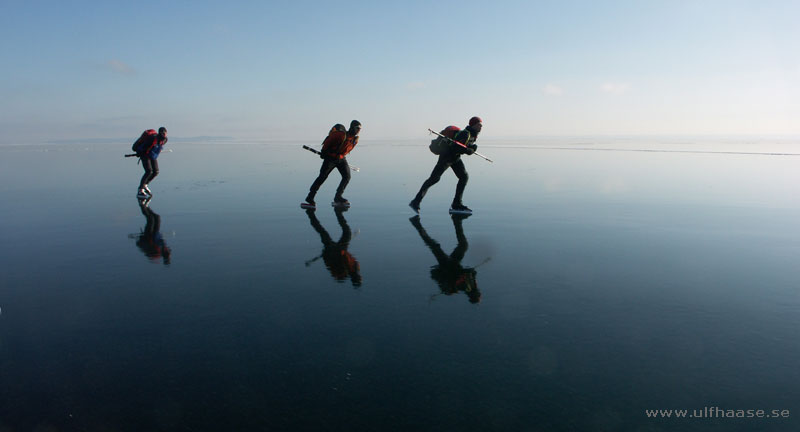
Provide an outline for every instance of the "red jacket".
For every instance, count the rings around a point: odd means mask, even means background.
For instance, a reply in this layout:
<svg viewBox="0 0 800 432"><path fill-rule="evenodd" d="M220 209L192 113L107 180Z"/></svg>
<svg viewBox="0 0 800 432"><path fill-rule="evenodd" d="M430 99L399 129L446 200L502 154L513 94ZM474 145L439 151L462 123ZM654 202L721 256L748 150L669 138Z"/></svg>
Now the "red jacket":
<svg viewBox="0 0 800 432"><path fill-rule="evenodd" d="M322 153L326 156L338 159L342 159L357 145L359 137L355 135L351 135L346 132L338 130L334 126L324 141L322 147Z"/></svg>

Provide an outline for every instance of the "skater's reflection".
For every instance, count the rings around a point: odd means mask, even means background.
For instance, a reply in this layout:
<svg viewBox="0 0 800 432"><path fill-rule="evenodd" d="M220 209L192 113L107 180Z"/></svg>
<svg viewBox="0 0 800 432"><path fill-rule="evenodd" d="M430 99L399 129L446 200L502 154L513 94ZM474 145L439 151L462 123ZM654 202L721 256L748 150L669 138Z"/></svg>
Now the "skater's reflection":
<svg viewBox="0 0 800 432"><path fill-rule="evenodd" d="M327 268L335 279L339 282L345 282L349 277L354 287L359 287L362 282L359 263L348 250L349 245L352 235L351 231L343 215L347 208L345 207L336 207L334 210L338 222L342 230L342 234L338 242L334 242L328 233L322 226L316 216L314 209L307 209L306 213L313 228L320 236L323 245L323 249L320 255L313 259L306 262L306 266L322 257Z"/></svg>
<svg viewBox="0 0 800 432"><path fill-rule="evenodd" d="M449 256L442 249L439 243L430 237L420 223L420 217L416 215L409 219L412 224L435 257L438 264L431 267L430 274L432 279L436 281L442 294L451 295L464 292L472 303L479 303L482 295L478 289L476 278L477 272L475 268L462 266L461 261L464 257L468 248L468 242L463 232L462 221L470 216L469 214L452 214L451 216L455 229L457 241L457 245Z"/></svg>
<svg viewBox="0 0 800 432"><path fill-rule="evenodd" d="M165 243L160 231L160 226L161 220L160 216L149 207L150 198L138 199L140 209L146 220L146 224L139 234L130 234L129 238L135 238L137 247L153 262L157 262L159 259L163 259L163 265L169 265L171 261L171 250Z"/></svg>

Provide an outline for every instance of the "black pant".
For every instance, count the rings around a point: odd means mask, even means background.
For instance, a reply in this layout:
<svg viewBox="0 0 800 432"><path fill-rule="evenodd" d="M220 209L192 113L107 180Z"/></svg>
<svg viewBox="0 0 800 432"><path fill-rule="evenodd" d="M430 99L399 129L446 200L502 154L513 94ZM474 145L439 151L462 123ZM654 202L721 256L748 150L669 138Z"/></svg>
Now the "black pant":
<svg viewBox="0 0 800 432"><path fill-rule="evenodd" d="M459 158L454 159L447 155L441 155L430 176L424 183L414 199L417 203L421 202L425 195L428 189L439 181L443 173L450 167L458 178L455 195L453 202L455 204L461 204L463 193L469 177L464 165L463 161Z"/></svg>
<svg viewBox="0 0 800 432"><path fill-rule="evenodd" d="M144 173L140 181L139 189L141 189L147 184L153 180L159 173L159 169L158 164L156 159L152 159L148 157L142 157L141 162L144 169Z"/></svg>
<svg viewBox="0 0 800 432"><path fill-rule="evenodd" d="M309 196L313 198L321 186L335 167L338 170L342 177L336 191L336 196L341 196L344 190L349 182L351 177L349 164L345 158L339 159L325 158L320 169L320 172L318 176L311 186Z"/></svg>

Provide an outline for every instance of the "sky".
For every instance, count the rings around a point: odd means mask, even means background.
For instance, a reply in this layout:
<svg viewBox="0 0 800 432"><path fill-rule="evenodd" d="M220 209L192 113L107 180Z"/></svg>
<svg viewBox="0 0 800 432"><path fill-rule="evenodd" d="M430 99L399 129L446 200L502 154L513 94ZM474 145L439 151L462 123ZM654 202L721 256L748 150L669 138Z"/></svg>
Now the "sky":
<svg viewBox="0 0 800 432"><path fill-rule="evenodd" d="M266 141L321 139L334 123L363 122L362 140L427 138L427 128L439 129L451 124L462 126L475 114L484 119L483 135L498 139L548 135L800 135L800 1L700 1L467 1L172 1L73 1L1 0L0 11L0 144L134 137L147 128L167 127L172 137L228 137Z"/></svg>

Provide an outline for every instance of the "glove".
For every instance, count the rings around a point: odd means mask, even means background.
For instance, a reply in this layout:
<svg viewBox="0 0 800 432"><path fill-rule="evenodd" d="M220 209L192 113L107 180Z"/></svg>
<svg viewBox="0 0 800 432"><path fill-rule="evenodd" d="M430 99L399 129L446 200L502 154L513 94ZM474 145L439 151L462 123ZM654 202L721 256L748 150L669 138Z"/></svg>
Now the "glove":
<svg viewBox="0 0 800 432"><path fill-rule="evenodd" d="M319 156L321 159L325 159L325 155L322 153L320 153Z"/></svg>
<svg viewBox="0 0 800 432"><path fill-rule="evenodd" d="M471 155L475 153L477 149L477 145L473 144L470 144L466 150L466 154Z"/></svg>

